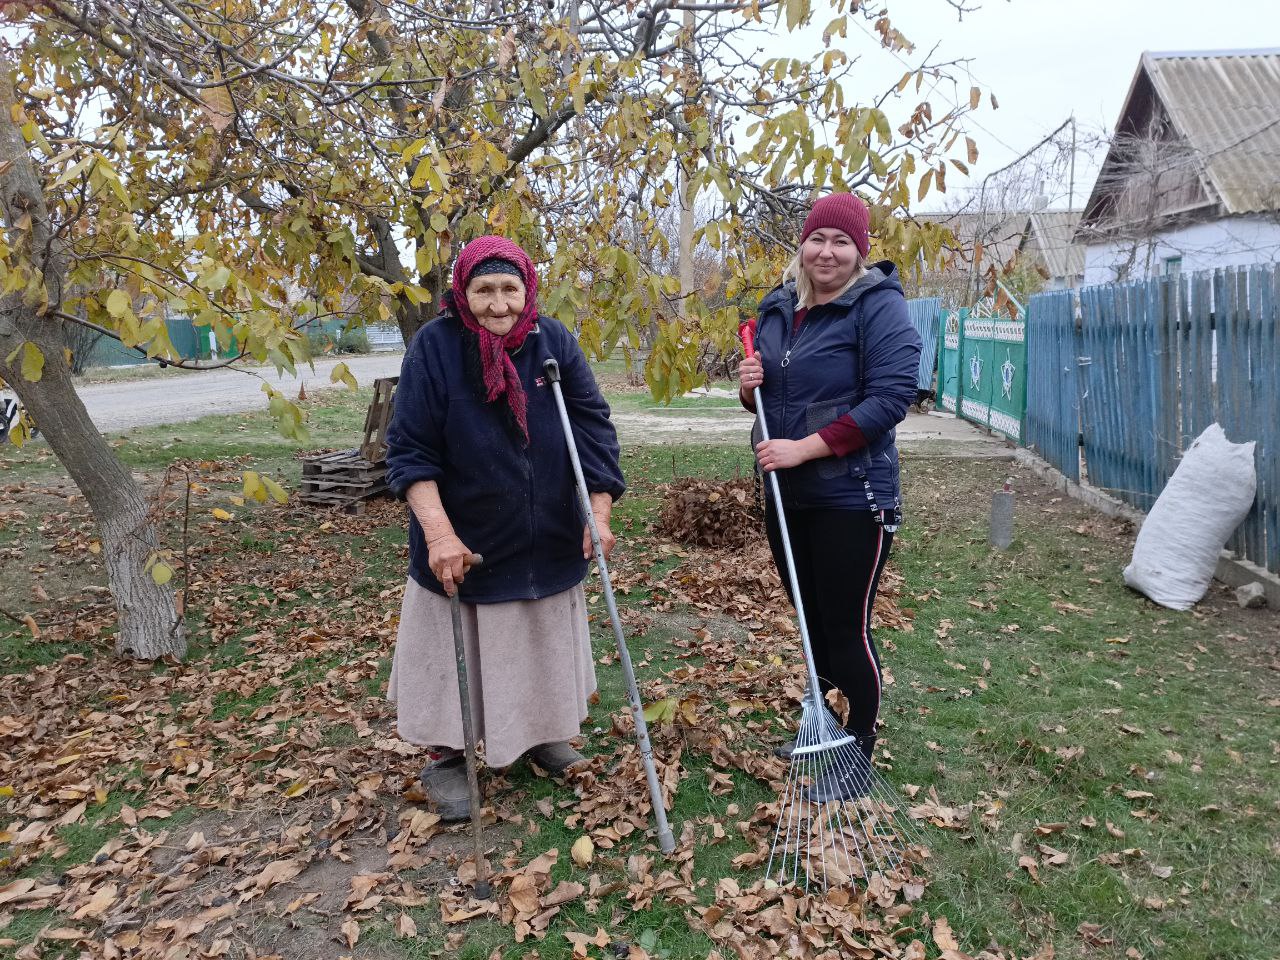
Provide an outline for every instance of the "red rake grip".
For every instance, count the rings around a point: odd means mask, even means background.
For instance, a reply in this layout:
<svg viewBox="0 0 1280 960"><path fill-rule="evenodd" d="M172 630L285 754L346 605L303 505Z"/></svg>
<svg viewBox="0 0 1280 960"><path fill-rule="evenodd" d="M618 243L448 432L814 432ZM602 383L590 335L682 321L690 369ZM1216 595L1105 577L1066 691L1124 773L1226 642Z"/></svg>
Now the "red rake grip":
<svg viewBox="0 0 1280 960"><path fill-rule="evenodd" d="M754 329L751 322L746 322L740 325L739 332L740 338L743 344L746 358L751 358L755 355L754 340Z"/></svg>

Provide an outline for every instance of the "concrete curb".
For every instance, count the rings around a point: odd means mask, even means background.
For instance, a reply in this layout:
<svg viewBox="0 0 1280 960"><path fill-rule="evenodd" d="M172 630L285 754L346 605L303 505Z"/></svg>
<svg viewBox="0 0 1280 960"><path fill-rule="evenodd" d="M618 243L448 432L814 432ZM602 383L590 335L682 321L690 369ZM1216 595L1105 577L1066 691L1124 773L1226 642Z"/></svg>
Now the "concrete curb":
<svg viewBox="0 0 1280 960"><path fill-rule="evenodd" d="M1018 448L1013 457L1016 462L1029 468L1042 481L1106 515L1126 519L1140 529L1147 515L1103 492L1071 480L1050 464L1024 448ZM1280 577L1249 561L1237 558L1231 551L1223 550L1217 564L1215 579L1231 587L1238 587L1248 583L1257 582L1263 586L1269 608L1280 611Z"/></svg>
<svg viewBox="0 0 1280 960"><path fill-rule="evenodd" d="M1145 519L1145 514L1099 490L1073 481L1047 462L1024 448L1018 448L1014 455L1014 460L1030 469L1043 481L1108 516L1119 517L1130 521L1140 528Z"/></svg>

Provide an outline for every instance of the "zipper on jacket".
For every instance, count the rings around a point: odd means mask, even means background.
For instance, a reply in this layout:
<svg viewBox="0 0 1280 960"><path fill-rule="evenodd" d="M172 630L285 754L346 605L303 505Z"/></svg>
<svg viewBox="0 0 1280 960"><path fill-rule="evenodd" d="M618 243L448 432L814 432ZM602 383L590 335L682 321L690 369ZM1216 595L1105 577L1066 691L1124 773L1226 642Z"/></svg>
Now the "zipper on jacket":
<svg viewBox="0 0 1280 960"><path fill-rule="evenodd" d="M784 434L783 438L789 439L789 419L788 410L789 388L789 364L784 366L780 364L783 376L782 407L782 414L780 427ZM789 319L784 316L783 321L786 325L786 339L784 356L789 357L795 338L794 309ZM788 479L783 473L778 475L780 486L786 488L786 499L791 500ZM807 314L804 322L809 322Z"/></svg>

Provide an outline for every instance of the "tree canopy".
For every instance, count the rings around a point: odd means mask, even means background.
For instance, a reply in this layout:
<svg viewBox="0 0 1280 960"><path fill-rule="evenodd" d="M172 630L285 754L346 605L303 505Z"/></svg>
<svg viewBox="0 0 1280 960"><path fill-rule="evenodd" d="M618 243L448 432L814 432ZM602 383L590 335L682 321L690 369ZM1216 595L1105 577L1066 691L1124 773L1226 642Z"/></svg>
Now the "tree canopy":
<svg viewBox="0 0 1280 960"><path fill-rule="evenodd" d="M676 172L683 166L695 195L712 198L713 214L697 237L720 253L729 294L772 286L789 237L779 228L819 190L856 188L873 203L879 248L905 263L937 252L941 231L894 216L910 205L913 174L923 173L922 189L945 188L946 151L956 145L959 109L938 110L910 95L942 75L945 66L924 64L894 88L863 99L852 94L859 27L896 52L911 49L884 12L839 0L828 9L803 1L743 3L611 2L575 5L383 0L283 0L267 8L248 0L140 0L83 4L52 0L5 5L29 36L15 67L19 104L12 117L32 144L67 258L67 284L57 311L91 321L155 356L169 355L163 308L185 313L249 355L288 367L308 359L302 326L349 311L367 320L396 318L407 337L433 314L453 252L472 235L502 231L535 251L544 275L543 309L580 329L587 347L615 342L679 292L674 277L646 271L633 246L665 244L653 212L680 201ZM761 43L828 18L819 47L798 57L762 56ZM707 316L694 294L685 313L714 338L734 329L736 318ZM690 379L674 351L657 374L672 390ZM39 279L9 259L6 290L36 285ZM663 346L676 349L689 331L664 325Z"/></svg>
<svg viewBox="0 0 1280 960"><path fill-rule="evenodd" d="M436 312L455 251L471 237L496 231L518 240L534 255L541 277L540 309L572 326L590 353L649 335L647 378L655 395L668 398L695 384L702 347L728 352L743 309L778 280L806 205L824 190L857 190L871 205L875 252L907 267L939 256L945 230L904 216L912 200L945 188L948 166L964 171L977 152L959 120L982 99L980 90L957 92L948 65L920 60L884 10L849 0L715 0L512 4L497 0L119 0L12 0L0 6L10 25L0 52L6 103L0 122L0 180L7 230L0 242L0 290L9 324L0 328L0 373L35 411L55 452L90 498L100 523L131 481L100 442L65 373L68 327L91 327L155 358L211 367L251 357L289 370L310 360L307 327L342 315L353 323L395 320L407 339ZM693 239L713 266L698 289L684 289L669 265L663 210L696 204L705 215ZM167 313L187 315L234 356L202 364L180 360L168 338ZM155 536L135 495L118 526L137 542L112 578L114 590L128 563L155 567ZM911 65L889 89L867 93L857 59L880 44ZM264 386L284 433L304 436L304 416L293 401Z"/></svg>

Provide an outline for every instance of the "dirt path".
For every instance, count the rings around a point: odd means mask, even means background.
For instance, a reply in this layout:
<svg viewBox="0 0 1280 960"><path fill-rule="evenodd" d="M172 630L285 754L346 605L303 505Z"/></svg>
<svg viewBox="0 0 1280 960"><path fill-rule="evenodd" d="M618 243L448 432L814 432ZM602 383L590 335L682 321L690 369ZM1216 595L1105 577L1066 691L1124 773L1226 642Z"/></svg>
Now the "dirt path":
<svg viewBox="0 0 1280 960"><path fill-rule="evenodd" d="M622 443L644 443L749 442L753 415L735 407L708 407L704 409L686 408L632 412L615 412L612 418ZM912 412L898 429L898 447L905 452L918 456L991 459L1011 458L1013 450L1006 442L950 415L922 414Z"/></svg>

